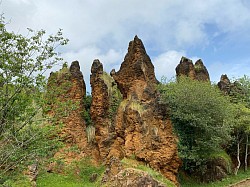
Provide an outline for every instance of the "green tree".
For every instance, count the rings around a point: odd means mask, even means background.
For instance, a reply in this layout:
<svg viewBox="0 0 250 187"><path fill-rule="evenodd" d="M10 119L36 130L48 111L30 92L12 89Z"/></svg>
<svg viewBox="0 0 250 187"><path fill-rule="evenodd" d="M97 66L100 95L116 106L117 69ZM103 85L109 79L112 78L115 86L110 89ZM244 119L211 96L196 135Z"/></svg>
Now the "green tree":
<svg viewBox="0 0 250 187"><path fill-rule="evenodd" d="M205 163L210 154L212 154L221 149L221 146L230 139L230 124L229 124L232 112L233 111L230 103L226 96L225 98L216 86L212 86L207 82L201 82L184 77L180 77L177 82L164 83L160 84L159 89L161 96L161 101L170 107L171 118L174 125L174 127L179 139L179 154L184 164L184 169L191 171L194 168Z"/></svg>
<svg viewBox="0 0 250 187"><path fill-rule="evenodd" d="M54 65L62 60L56 50L59 46L67 44L68 40L63 38L61 29L56 34L45 37L45 31L43 30L35 32L31 29L28 29L28 35L26 36L7 31L4 17L0 17L0 177L4 175L6 172L16 168L18 164L29 158L33 158L38 154L44 154L50 150L46 150L48 147L45 135L50 131L48 128L41 128L45 121L42 111L45 102L44 98L44 94L46 87L46 80L44 73ZM42 146L44 149L41 151Z"/></svg>
<svg viewBox="0 0 250 187"><path fill-rule="evenodd" d="M234 124L233 128L233 132L234 140L232 146L236 147L236 151L237 165L235 171L236 176L241 165L240 155L244 152L244 169L247 170L248 160L249 135L250 133L250 79L248 76L244 75L244 76L240 78L235 80L232 89L230 93L231 102L234 103L234 117L233 124ZM241 147L245 147L243 152Z"/></svg>

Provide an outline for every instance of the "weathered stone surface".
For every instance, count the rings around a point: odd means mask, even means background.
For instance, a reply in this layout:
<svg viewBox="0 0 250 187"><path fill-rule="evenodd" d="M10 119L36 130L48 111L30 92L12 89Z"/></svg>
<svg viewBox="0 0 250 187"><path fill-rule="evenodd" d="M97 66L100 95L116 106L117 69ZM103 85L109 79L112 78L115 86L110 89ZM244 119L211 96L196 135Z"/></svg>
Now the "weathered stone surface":
<svg viewBox="0 0 250 187"><path fill-rule="evenodd" d="M182 57L180 63L177 65L176 70L176 75L177 77L182 76L186 76L192 79L193 80L206 81L210 81L209 73L208 72L201 59L197 60L194 66L193 61L185 57Z"/></svg>
<svg viewBox="0 0 250 187"><path fill-rule="evenodd" d="M177 184L177 180L176 176L180 165L180 160L177 155L176 137L173 134L172 129L172 125L169 119L164 119L167 115L161 108L158 102L158 94L156 89L156 85L158 82L155 77L153 64L147 54L141 40L136 36L133 41L130 42L128 52L120 69L117 73L112 72L113 77L117 83L123 95L123 100L119 106L116 117L115 124L116 139L110 149L108 159L114 157L120 157L118 158L135 156L135 158L149 165L153 168L161 172L164 176Z"/></svg>
<svg viewBox="0 0 250 187"><path fill-rule="evenodd" d="M211 182L221 180L230 174L231 174L232 168L231 162L222 157L216 157L218 158L213 158L207 161L206 165L204 165L205 169L204 172L198 172L194 174L197 178L200 178L200 181L208 183Z"/></svg>
<svg viewBox="0 0 250 187"><path fill-rule="evenodd" d="M86 91L85 84L82 73L80 70L79 61L73 61L69 69L65 67L58 72L51 74L48 81L48 93L51 100L51 110L49 111L49 115L59 122L61 122L64 124L62 128L59 133L59 135L66 146L65 148L59 151L56 155L58 157L63 157L67 160L69 160L85 155L86 151L87 144L87 140L85 131L86 129L85 122L82 116L84 110L83 99ZM68 151L64 151L64 149L67 149L72 146L76 146L82 151L81 154L77 154ZM54 104L53 101L58 101Z"/></svg>
<svg viewBox="0 0 250 187"><path fill-rule="evenodd" d="M102 159L106 158L107 155L109 150L105 143L107 140L109 136L109 121L108 117L109 101L108 87L105 83L103 76L104 72L103 71L103 67L102 63L98 60L94 60L91 70L91 75L90 82L92 90L92 102L90 110L91 118L94 124L95 128L95 139L98 146L98 149L100 153L100 155Z"/></svg>
<svg viewBox="0 0 250 187"><path fill-rule="evenodd" d="M196 79L196 75L194 67L192 60L189 59L185 57L182 57L179 64L177 65L176 69L176 73L177 77L181 76L185 76L189 77L194 80Z"/></svg>
<svg viewBox="0 0 250 187"><path fill-rule="evenodd" d="M36 187L37 185L36 186L36 181L38 174L38 163L36 159L35 163L32 164L28 166L28 171L27 169L24 173L28 178L30 182L32 187Z"/></svg>
<svg viewBox="0 0 250 187"><path fill-rule="evenodd" d="M113 187L154 187L166 187L165 185L154 179L147 173L143 171L131 168L127 168L125 169L120 171L117 175L113 176L112 177L108 184L108 186Z"/></svg>
<svg viewBox="0 0 250 187"><path fill-rule="evenodd" d="M219 84L217 84L220 90L224 92L223 93L228 95L230 92L232 85L232 84L226 74L225 75L221 75L220 82L217 83Z"/></svg>
<svg viewBox="0 0 250 187"><path fill-rule="evenodd" d="M141 40L136 36L135 36L134 40L129 43L128 52L125 57L123 62L118 72L112 72L114 78L124 98L128 98L129 97L134 93L136 97L143 93L135 89L135 85L142 87L149 86L156 84L157 82L154 72L154 67L148 55L147 54L143 44ZM134 83L134 81L141 82L139 83Z"/></svg>
<svg viewBox="0 0 250 187"><path fill-rule="evenodd" d="M207 69L204 65L201 59L200 59L196 61L194 67L195 68L196 80L203 81L210 81L209 73L208 73Z"/></svg>

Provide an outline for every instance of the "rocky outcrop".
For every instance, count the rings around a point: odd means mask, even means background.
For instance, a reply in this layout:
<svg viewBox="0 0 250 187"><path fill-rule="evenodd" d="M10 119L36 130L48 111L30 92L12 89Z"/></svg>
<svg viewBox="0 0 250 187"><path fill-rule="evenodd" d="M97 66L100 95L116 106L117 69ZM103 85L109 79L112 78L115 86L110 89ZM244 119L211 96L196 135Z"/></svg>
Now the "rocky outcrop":
<svg viewBox="0 0 250 187"><path fill-rule="evenodd" d="M226 74L225 75L221 75L220 81L219 81L217 85L218 85L219 89L225 94L228 95L231 91L231 89L233 85L230 81Z"/></svg>
<svg viewBox="0 0 250 187"><path fill-rule="evenodd" d="M59 151L56 155L60 157L65 157L66 161L68 159L70 160L75 157L80 157L85 155L87 144L86 132L86 127L85 122L82 115L84 111L83 99L86 91L85 84L82 73L80 70L79 61L75 61L71 64L70 68L64 67L59 71L54 73L51 73L48 82L48 105L51 107L48 113L57 124L63 123L63 125L59 131L59 135L65 145L64 149ZM73 146L77 146L81 150L81 154L75 154L69 151L64 150L68 148Z"/></svg>
<svg viewBox="0 0 250 187"><path fill-rule="evenodd" d="M103 67L102 63L98 60L94 60L94 61L91 68L91 75L90 82L92 90L92 101L90 111L92 122L94 123L95 129L95 141L96 141L101 158L103 161L107 156L109 151L109 147L112 142L112 134L115 132L112 132L111 125L111 119L109 118L110 98L109 87L112 86L112 78L103 71ZM110 84L106 83L110 81Z"/></svg>
<svg viewBox="0 0 250 187"><path fill-rule="evenodd" d="M180 160L177 155L177 147L176 138L173 134L172 129L172 125L164 110L162 110L158 101L158 94L156 88L158 82L155 77L154 68L141 40L137 36L129 44L128 52L125 57L120 69L116 74L113 70L111 74L116 82L123 96L123 100L119 106L115 121L115 126L116 138L110 149L108 159L115 157L120 158L133 156L138 160L142 161L151 167L159 171L169 179L177 184L177 180L176 176L180 165Z"/></svg>
<svg viewBox="0 0 250 187"><path fill-rule="evenodd" d="M201 59L197 60L194 65L192 61L192 60L189 59L185 57L182 57L180 63L177 65L176 70L176 76L178 77L182 76L186 76L192 79L193 80L206 81L210 81L209 74Z"/></svg>
<svg viewBox="0 0 250 187"><path fill-rule="evenodd" d="M122 170L116 175L111 178L108 184L109 187L150 187L165 187L167 186L163 184L153 178L147 173L143 171L131 168L127 168L123 170Z"/></svg>
<svg viewBox="0 0 250 187"><path fill-rule="evenodd" d="M91 70L91 76L90 81L92 89L92 101L90 109L91 124L86 124L84 118L85 111L83 101L85 94L85 86L78 62L73 62L69 69L65 67L60 71L56 73L52 73L49 79L48 86L51 99L49 105L51 108L49 114L54 117L59 116L58 121L64 123L59 135L68 147L77 145L81 154L74 155L72 152L68 157L60 151L57 155L61 158L83 157L90 155L96 159L107 164L107 173L106 178L102 180L110 183L110 179L115 176L120 176L120 172L124 169L119 161L126 157L130 158L132 157L141 162L160 172L167 178L177 184L177 173L180 166L181 162L177 154L177 139L172 130L172 125L167 112L166 107L159 103L159 94L156 88L158 82L155 77L154 68L141 40L136 35L134 40L129 43L128 51L118 72L112 70L110 75L104 72L102 63L98 60L94 60ZM141 176L129 171L128 176L139 186L154 184L153 186L161 186L157 182L153 180L148 176L143 175ZM61 105L68 106L61 112L65 113L64 117L59 109ZM124 179L127 183L130 179ZM55 92L58 88L60 92ZM89 151L90 145L92 150Z"/></svg>
<svg viewBox="0 0 250 187"><path fill-rule="evenodd" d="M118 87L122 94L124 99L128 98L133 95L133 96L140 97L140 99L148 100L146 91L142 92L141 93L141 89L146 90L146 86L147 87L151 90L150 88L153 84L153 87L157 82L154 72L154 67L148 55L147 54L143 44L141 40L136 36L135 36L134 40L129 43L128 53L126 55L124 59L124 61L121 65L120 70L116 73L112 70L113 77L117 83ZM146 94L144 96L140 95L142 94ZM139 88L138 89L135 87L139 86Z"/></svg>
<svg viewBox="0 0 250 187"><path fill-rule="evenodd" d="M201 81L210 81L209 73L208 72L201 59L200 59L196 61L194 67L196 76L196 80Z"/></svg>

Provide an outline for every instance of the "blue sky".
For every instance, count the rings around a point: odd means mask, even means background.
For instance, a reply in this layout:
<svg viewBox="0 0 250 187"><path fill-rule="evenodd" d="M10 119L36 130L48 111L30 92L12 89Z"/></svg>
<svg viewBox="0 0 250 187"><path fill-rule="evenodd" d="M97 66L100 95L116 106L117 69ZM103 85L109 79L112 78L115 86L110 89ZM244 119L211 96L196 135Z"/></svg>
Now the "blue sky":
<svg viewBox="0 0 250 187"><path fill-rule="evenodd" d="M157 78L160 79L163 75L169 77L175 76L175 68L180 60L181 56L185 56L194 60L201 58L208 69L212 81L218 82L221 74L226 74L230 77L237 77L250 74L250 0L188 0L125 0L53 0L2 0L0 7L0 12L4 13L6 19L11 21L7 29L24 34L27 32L26 28L38 29L45 29L48 34L55 33L59 27L63 29L64 35L71 41L68 45L60 50L65 60L69 62L76 60L80 62L86 83L89 84L90 67L94 59L99 58L104 65L105 70L109 72L114 68L118 70L126 52L129 42L136 34L141 38L154 65Z"/></svg>

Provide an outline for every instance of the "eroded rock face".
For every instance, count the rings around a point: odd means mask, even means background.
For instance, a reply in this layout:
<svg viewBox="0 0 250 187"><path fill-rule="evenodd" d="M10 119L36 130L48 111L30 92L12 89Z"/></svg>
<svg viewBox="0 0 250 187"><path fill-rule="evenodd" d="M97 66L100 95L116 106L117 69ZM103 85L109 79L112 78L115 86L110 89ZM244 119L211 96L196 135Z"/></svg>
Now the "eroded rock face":
<svg viewBox="0 0 250 187"><path fill-rule="evenodd" d="M141 40L136 36L135 36L134 40L129 43L128 53L127 53L121 66L119 71L115 73L116 72L112 72L111 74L115 80L123 96L123 98L127 98L131 96L137 96L141 98L139 99L143 99L144 98L140 95L143 94L140 90L146 88L143 88L147 86L149 87L157 83L154 72L154 67L148 55L147 54L143 44ZM140 87L139 90L135 88L135 85Z"/></svg>
<svg viewBox="0 0 250 187"><path fill-rule="evenodd" d="M106 158L107 155L109 150L108 147L108 140L110 135L109 132L109 125L110 121L108 117L109 101L108 85L105 83L104 78L103 66L101 62L98 60L94 60L91 70L91 75L90 82L92 90L92 101L90 110L91 118L94 124L95 128L95 138L101 158L102 159Z"/></svg>
<svg viewBox="0 0 250 187"><path fill-rule="evenodd" d="M196 76L194 66L192 60L189 59L185 57L182 57L179 64L177 65L176 69L176 73L177 77L181 76L185 76L189 77L194 80L196 79Z"/></svg>
<svg viewBox="0 0 250 187"><path fill-rule="evenodd" d="M217 83L219 84L217 84L220 90L224 92L223 93L228 95L230 92L232 85L232 84L226 74L225 75L221 75L220 82Z"/></svg>
<svg viewBox="0 0 250 187"><path fill-rule="evenodd" d="M111 146L108 158L116 157L120 158L133 156L138 160L142 161L151 167L159 171L169 179L177 184L177 180L176 176L180 165L180 160L177 155L176 137L173 135L171 122L167 118L167 114L162 110L158 101L158 94L156 88L158 82L155 77L154 71L154 67L144 48L142 41L136 36L133 41L130 42L127 55L126 54L125 58L118 73L112 72L113 77L117 83L120 90L123 95L123 100L119 106L116 117L115 126L116 138L113 145Z"/></svg>
<svg viewBox="0 0 250 187"><path fill-rule="evenodd" d="M177 77L182 76L186 76L192 79L193 80L206 81L210 81L209 74L201 59L197 60L194 65L192 61L192 60L189 59L185 57L182 57L180 63L177 65L176 70L176 75Z"/></svg>
<svg viewBox="0 0 250 187"><path fill-rule="evenodd" d="M152 187L166 187L165 185L154 179L147 173L143 171L131 168L126 168L128 169L121 170L117 175L113 176L112 177L108 185L111 187Z"/></svg>
<svg viewBox="0 0 250 187"><path fill-rule="evenodd" d="M194 67L195 68L196 80L203 81L210 81L209 73L208 72L201 59L200 59L196 61Z"/></svg>
<svg viewBox="0 0 250 187"><path fill-rule="evenodd" d="M82 152L83 155L86 150L87 145L86 130L86 126L82 114L84 111L83 99L86 91L85 84L82 73L80 70L79 61L73 61L69 69L66 67L62 68L59 72L51 73L48 82L48 91L50 102L51 109L48 114L53 117L57 122L61 122L65 125L60 130L59 135L66 146L66 148L73 146L77 146ZM75 157L82 156L81 154L75 156L74 153L66 152L64 154L64 150L60 150L57 154L63 155L67 159L71 159Z"/></svg>

